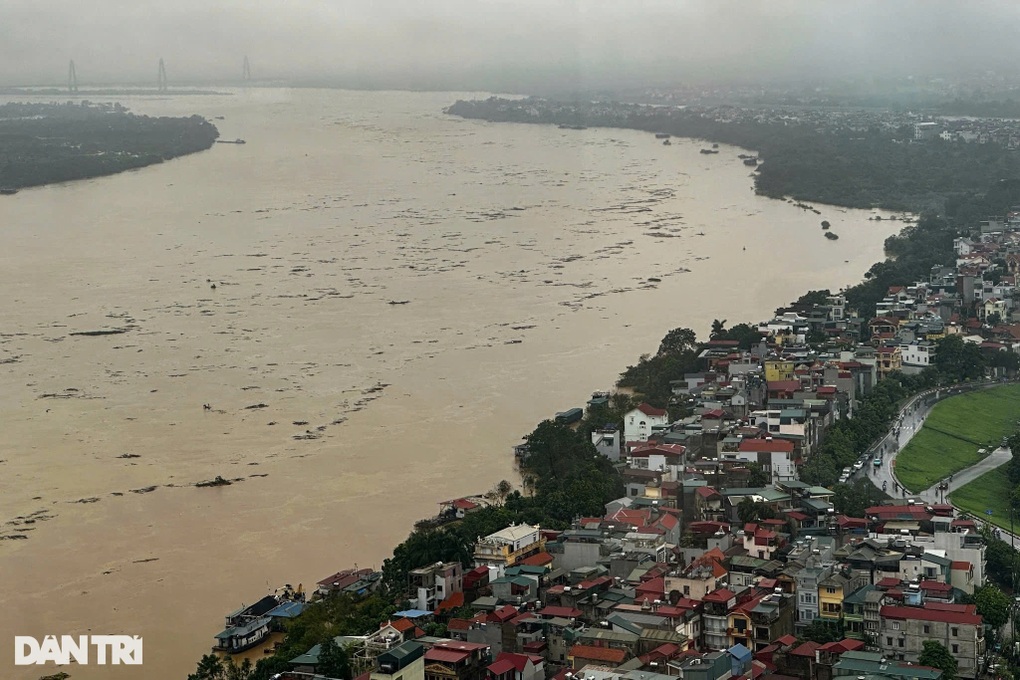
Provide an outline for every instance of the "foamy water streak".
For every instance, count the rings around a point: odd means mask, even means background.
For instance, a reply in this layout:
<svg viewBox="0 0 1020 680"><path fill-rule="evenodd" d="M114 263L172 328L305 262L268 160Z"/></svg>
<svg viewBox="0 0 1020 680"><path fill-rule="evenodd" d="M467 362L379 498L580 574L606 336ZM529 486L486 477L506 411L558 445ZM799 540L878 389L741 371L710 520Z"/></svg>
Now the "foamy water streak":
<svg viewBox="0 0 1020 680"><path fill-rule="evenodd" d="M869 213L818 206L823 215L755 196L737 148L701 156L698 143L676 140L670 147L638 132L489 124L445 117L440 109L462 95L257 89L228 96L125 100L140 114L216 116L223 138L248 140L128 174L1 196L0 407L0 535L25 537L0 540L0 570L9 586L0 595L0 637L88 632L144 635L147 678L182 678L210 646L226 612L285 582L306 584L346 566L379 564L417 517L434 514L438 500L486 490L513 473L508 449L540 419L582 403L592 390L608 388L626 365L655 347L667 329L686 324L705 334L712 319L756 320L809 289L856 282L900 223L868 221ZM130 670L75 668L73 678L129 678ZM0 646L3 677L36 678L40 673L15 671L7 644ZM216 489L193 486L218 475L236 483ZM820 220L829 220L840 241L823 239Z"/></svg>

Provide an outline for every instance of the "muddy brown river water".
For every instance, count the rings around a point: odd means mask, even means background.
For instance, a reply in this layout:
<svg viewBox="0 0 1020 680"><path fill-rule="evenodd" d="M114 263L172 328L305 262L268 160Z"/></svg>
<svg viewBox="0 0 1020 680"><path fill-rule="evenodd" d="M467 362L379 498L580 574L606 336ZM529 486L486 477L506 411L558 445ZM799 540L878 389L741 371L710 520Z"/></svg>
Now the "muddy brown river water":
<svg viewBox="0 0 1020 680"><path fill-rule="evenodd" d="M706 156L692 140L664 146L647 133L608 129L572 130L460 120L441 113L459 94L260 89L223 95L120 99L139 114L214 116L223 138L248 140L134 172L0 196L0 536L0 558L0 678L33 678L55 669L13 667L13 635L109 633L143 635L145 668L92 666L67 669L74 680L136 678L182 680L211 646L226 613L286 582L310 584L348 565L378 566L417 518L435 513L440 500L485 491L513 476L510 449L543 418L583 403L678 325L706 334L713 318L757 321L809 289L840 287L858 281L900 223L867 219L875 213L817 206L822 215L753 194L750 174L731 147ZM223 488L194 487L217 476L239 481ZM823 239L820 220L829 220L839 241Z"/></svg>

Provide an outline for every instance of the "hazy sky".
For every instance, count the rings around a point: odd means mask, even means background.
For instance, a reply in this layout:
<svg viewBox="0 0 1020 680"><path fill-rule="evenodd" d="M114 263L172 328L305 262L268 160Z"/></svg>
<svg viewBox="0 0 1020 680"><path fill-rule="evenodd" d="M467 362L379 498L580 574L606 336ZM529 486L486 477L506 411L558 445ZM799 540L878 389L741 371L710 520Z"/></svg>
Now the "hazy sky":
<svg viewBox="0 0 1020 680"><path fill-rule="evenodd" d="M906 75L993 68L1012 69L1020 56L1020 1L1002 0L956 2L951 0L417 0L0 0L0 85L66 83L68 61L74 58L80 84L119 81L155 82L158 59L165 59L171 83L190 80L223 81L239 78L244 55L249 55L255 79L322 79L396 86L484 87L518 85L525 89L549 82L595 88L605 83L815 77L838 75Z"/></svg>

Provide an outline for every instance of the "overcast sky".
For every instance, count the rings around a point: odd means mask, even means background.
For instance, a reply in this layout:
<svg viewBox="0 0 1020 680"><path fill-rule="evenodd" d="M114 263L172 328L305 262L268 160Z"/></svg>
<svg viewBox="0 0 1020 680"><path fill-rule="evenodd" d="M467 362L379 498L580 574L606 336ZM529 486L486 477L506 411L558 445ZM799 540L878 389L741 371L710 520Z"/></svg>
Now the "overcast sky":
<svg viewBox="0 0 1020 680"><path fill-rule="evenodd" d="M965 1L935 0L379 0L0 0L0 85L65 83L69 59L74 59L80 84L121 81L155 82L158 59L164 58L171 83L197 80L226 81L239 78L244 55L249 57L255 79L333 80L367 85L480 88L518 84L525 89L547 82L589 87L626 82L685 82L710 80L945 73L984 69L1014 69L1020 55L1020 2L1013 0Z"/></svg>

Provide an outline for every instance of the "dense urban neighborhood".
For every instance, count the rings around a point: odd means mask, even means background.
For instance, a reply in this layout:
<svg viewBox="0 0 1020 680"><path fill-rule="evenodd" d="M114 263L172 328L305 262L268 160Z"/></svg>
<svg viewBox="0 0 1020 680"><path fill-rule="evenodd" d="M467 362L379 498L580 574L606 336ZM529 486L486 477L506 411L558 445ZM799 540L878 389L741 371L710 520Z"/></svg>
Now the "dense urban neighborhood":
<svg viewBox="0 0 1020 680"><path fill-rule="evenodd" d="M950 260L929 266L927 278L875 291L875 282L890 272L877 264L862 285L840 292L814 291L756 324L714 323L710 339L700 342L689 328L670 330L656 352L625 371L615 391L595 393L586 405L558 412L512 449L522 475L521 488L504 481L488 493L444 501L437 516L422 521L381 569L347 567L320 580L311 594L289 586L229 615L213 650L231 655L275 640L271 656L253 665L206 655L193 678L250 677L391 680L623 680L758 678L984 678L1004 674L1010 629L1015 552L1002 538L1013 538L942 498L933 503L897 478L888 440L919 407L974 389L994 390L1017 375L1020 341L1020 208L983 221L967 236L951 236L938 221L922 220L900 239L948 239ZM917 267L919 260L900 259L898 267Z"/></svg>

